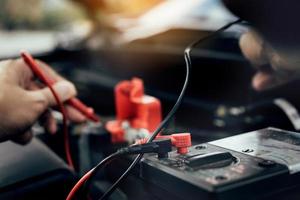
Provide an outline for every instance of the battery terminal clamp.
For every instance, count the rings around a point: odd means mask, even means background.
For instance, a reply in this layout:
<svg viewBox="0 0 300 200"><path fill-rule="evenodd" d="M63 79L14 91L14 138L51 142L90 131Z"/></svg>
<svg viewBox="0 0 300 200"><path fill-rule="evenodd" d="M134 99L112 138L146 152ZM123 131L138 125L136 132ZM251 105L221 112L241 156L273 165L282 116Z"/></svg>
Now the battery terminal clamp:
<svg viewBox="0 0 300 200"><path fill-rule="evenodd" d="M136 139L148 137L156 128L162 120L161 107L160 101L156 98L145 94L144 89L144 85L142 80L138 78L133 78L132 80L128 80L122 81L116 85L115 89L116 119L106 123L106 128L111 135L111 139L113 143L121 143L123 142L134 143Z"/></svg>
<svg viewBox="0 0 300 200"><path fill-rule="evenodd" d="M177 148L177 153L183 155L187 154L189 151L189 147L193 146L192 145L191 133L177 133L176 134L168 135L159 135L155 138L158 139L170 139L173 147ZM137 140L135 144L143 144L147 143L148 138L142 138L144 139Z"/></svg>

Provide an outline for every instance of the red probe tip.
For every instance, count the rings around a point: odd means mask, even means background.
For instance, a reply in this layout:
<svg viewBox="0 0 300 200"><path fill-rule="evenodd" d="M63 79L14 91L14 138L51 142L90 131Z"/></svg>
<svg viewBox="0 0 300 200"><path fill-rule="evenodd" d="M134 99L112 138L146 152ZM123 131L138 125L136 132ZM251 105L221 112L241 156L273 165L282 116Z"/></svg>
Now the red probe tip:
<svg viewBox="0 0 300 200"><path fill-rule="evenodd" d="M89 119L97 123L98 122L100 122L100 118L94 114L90 116L89 115Z"/></svg>
<svg viewBox="0 0 300 200"><path fill-rule="evenodd" d="M88 107L86 111L87 113L88 118L93 121L95 122L99 122L100 120L100 119L96 114L95 116L94 109L90 107Z"/></svg>

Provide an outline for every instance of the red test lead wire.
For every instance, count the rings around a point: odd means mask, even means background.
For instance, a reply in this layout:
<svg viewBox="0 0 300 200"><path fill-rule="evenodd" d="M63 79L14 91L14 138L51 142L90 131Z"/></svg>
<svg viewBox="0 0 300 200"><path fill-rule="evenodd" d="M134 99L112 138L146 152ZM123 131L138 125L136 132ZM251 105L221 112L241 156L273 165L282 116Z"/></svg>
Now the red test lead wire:
<svg viewBox="0 0 300 200"><path fill-rule="evenodd" d="M55 82L55 81L48 76L46 76L39 66L35 61L30 54L26 52L22 52L21 55L24 61L30 68L37 77L46 84L49 88L54 97L61 112L63 117L63 127L64 141L64 145L66 156L67 162L70 167L70 168L74 169L74 165L72 160L69 141L68 130L67 118L67 114L63 104L60 99L58 95L52 86ZM80 111L86 116L94 121L99 121L98 117L94 115L94 113L93 109L86 106L79 100L75 98L71 98L73 99L68 100L68 103L79 110Z"/></svg>
<svg viewBox="0 0 300 200"><path fill-rule="evenodd" d="M92 169L85 174L75 185L70 192L67 197L66 200L71 200L75 199L76 194L80 188L82 188L85 183L91 176L94 169L94 168Z"/></svg>
<svg viewBox="0 0 300 200"><path fill-rule="evenodd" d="M66 155L66 159L68 164L71 169L74 169L74 166L73 161L71 155L69 140L68 134L67 115L66 111L63 104L60 99L58 95L52 86L54 82L51 83L51 79L47 80L48 79L41 71L38 66L30 55L26 53L23 53L21 54L23 59L28 65L34 73L37 76L45 83L50 90L53 95L61 112L63 117L63 126L64 142L64 146Z"/></svg>
<svg viewBox="0 0 300 200"><path fill-rule="evenodd" d="M28 65L36 76L48 86L50 85L52 86L56 81L50 77L45 74L36 62L32 56L28 53L23 51L22 53L21 51L21 55L26 64ZM71 98L65 102L70 105L79 111L89 119L95 122L99 122L99 118L95 115L93 108L87 106L78 99L76 98Z"/></svg>

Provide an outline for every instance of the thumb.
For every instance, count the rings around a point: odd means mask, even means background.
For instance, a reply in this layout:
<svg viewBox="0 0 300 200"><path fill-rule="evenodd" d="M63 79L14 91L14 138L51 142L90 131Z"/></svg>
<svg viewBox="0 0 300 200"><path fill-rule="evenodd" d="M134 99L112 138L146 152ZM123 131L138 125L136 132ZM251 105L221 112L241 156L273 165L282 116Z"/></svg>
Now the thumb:
<svg viewBox="0 0 300 200"><path fill-rule="evenodd" d="M75 87L71 82L65 81L60 81L56 83L53 86L54 91L56 92L61 102L64 102L69 99L77 95L75 94L77 93ZM50 89L50 88L47 87L39 91L46 97L46 98L48 102L48 106L50 107L58 105L57 104L57 103Z"/></svg>
<svg viewBox="0 0 300 200"><path fill-rule="evenodd" d="M70 82L64 80L56 83L52 86L54 90L58 96L60 101L63 102L77 95L75 94L77 93L74 85ZM33 95L40 98L37 99L43 99L45 107L50 107L58 105L49 87L45 87L45 88L38 90L32 91Z"/></svg>

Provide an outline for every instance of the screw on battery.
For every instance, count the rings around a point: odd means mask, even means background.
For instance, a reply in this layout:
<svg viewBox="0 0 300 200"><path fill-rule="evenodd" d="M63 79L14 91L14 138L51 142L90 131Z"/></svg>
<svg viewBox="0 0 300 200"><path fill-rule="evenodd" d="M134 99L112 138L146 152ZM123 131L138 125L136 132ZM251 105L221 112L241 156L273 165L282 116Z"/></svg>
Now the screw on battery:
<svg viewBox="0 0 300 200"><path fill-rule="evenodd" d="M259 162L258 165L262 167L272 167L276 165L277 164L273 161L269 160L263 160Z"/></svg>
<svg viewBox="0 0 300 200"><path fill-rule="evenodd" d="M227 177L222 175L219 175L214 178L219 181L223 181L227 179Z"/></svg>
<svg viewBox="0 0 300 200"><path fill-rule="evenodd" d="M200 150L208 148L204 145L199 145L195 147L196 150Z"/></svg>
<svg viewBox="0 0 300 200"><path fill-rule="evenodd" d="M242 151L242 152L246 153L250 153L255 151L252 149L245 149L243 150Z"/></svg>

